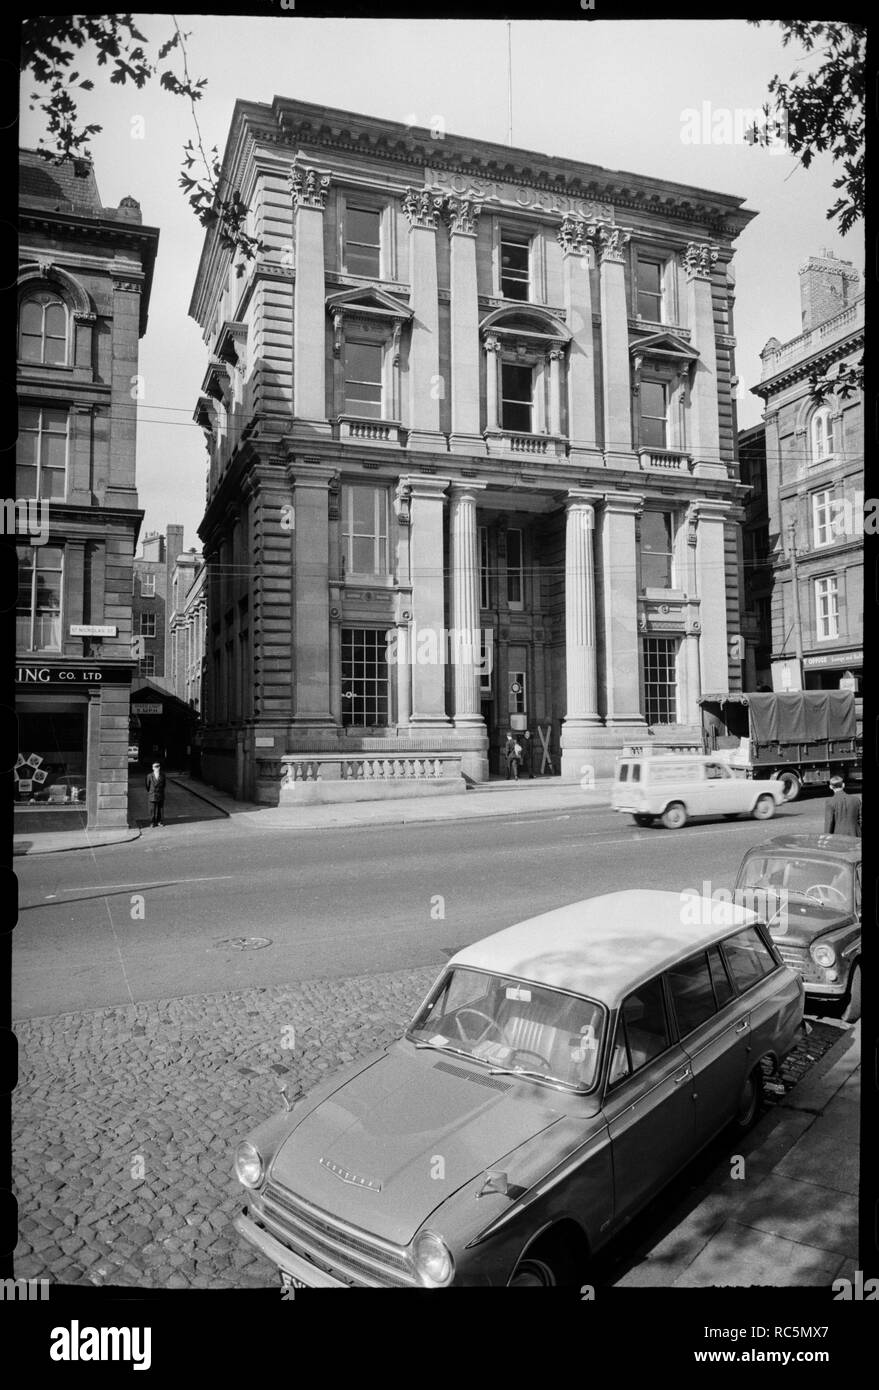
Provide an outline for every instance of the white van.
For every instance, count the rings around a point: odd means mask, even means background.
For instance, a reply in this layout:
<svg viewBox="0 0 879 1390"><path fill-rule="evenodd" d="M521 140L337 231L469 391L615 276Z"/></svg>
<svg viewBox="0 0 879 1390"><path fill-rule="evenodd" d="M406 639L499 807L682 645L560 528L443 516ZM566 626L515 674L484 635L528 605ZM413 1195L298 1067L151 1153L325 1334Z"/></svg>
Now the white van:
<svg viewBox="0 0 879 1390"><path fill-rule="evenodd" d="M611 809L632 814L636 824L648 826L658 817L667 829L682 828L692 817L734 816L748 814L758 819L771 819L777 806L785 800L783 782L771 779L757 781L736 775L724 761L716 756L658 754L646 756L625 756L618 762L611 800Z"/></svg>

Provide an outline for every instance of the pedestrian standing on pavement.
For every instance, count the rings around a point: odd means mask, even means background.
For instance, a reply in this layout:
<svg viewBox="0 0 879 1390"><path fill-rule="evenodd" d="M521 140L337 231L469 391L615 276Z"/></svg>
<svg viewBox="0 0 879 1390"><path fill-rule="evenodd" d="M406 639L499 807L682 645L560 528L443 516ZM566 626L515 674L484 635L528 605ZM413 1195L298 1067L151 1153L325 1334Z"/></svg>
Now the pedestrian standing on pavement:
<svg viewBox="0 0 879 1390"><path fill-rule="evenodd" d="M855 836L861 839L861 818L862 796L846 792L844 780L841 776L833 776L830 781L831 797L825 806L824 833Z"/></svg>
<svg viewBox="0 0 879 1390"><path fill-rule="evenodd" d="M530 778L534 778L533 762L534 754L534 750L533 739L530 731L526 730L523 734L522 738L523 752L523 764Z"/></svg>
<svg viewBox="0 0 879 1390"><path fill-rule="evenodd" d="M505 743L502 752L506 768L506 779L518 780L518 769L522 751L521 746L510 731L506 736Z"/></svg>
<svg viewBox="0 0 879 1390"><path fill-rule="evenodd" d="M151 819L151 829L164 825L164 806L166 783L166 778L159 762L154 762L145 783L150 805Z"/></svg>

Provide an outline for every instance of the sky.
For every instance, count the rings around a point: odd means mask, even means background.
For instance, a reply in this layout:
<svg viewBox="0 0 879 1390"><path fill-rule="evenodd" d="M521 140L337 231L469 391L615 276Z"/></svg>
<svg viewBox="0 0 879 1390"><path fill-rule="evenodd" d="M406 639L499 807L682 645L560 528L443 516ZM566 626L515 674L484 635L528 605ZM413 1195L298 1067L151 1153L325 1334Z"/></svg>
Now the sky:
<svg viewBox="0 0 879 1390"><path fill-rule="evenodd" d="M760 380L759 352L770 336L785 341L800 332L798 266L826 246L864 271L863 227L859 224L843 239L825 213L837 197L831 158L820 155L806 172L785 148L759 149L734 138L727 143L684 138L696 110L699 137L722 127L722 113L760 109L773 73L788 77L800 60L809 71L820 59L782 46L779 26L739 21L543 21L511 23L512 143L518 147L735 195L759 214L735 244L737 366L740 428L758 422L762 406L748 389ZM507 23L497 21L301 19L291 10L276 17L189 15L182 18L191 76L208 79L197 115L206 147L224 147L236 98L269 103L275 94L508 145ZM141 205L144 221L162 231L140 362L144 396L138 411L137 481L144 533L183 523L185 547L201 545L195 531L203 513L207 459L203 436L192 415L208 359L200 330L187 314L204 235L178 184L183 144L195 134L188 102L151 83L145 89L110 84L84 51L76 69L95 80L94 92L79 92L81 120L103 125L91 143L98 186L105 207L131 194ZM27 110L32 81L22 85L20 144L33 147L44 132L41 115ZM155 48L174 33L170 15L138 15L135 22Z"/></svg>

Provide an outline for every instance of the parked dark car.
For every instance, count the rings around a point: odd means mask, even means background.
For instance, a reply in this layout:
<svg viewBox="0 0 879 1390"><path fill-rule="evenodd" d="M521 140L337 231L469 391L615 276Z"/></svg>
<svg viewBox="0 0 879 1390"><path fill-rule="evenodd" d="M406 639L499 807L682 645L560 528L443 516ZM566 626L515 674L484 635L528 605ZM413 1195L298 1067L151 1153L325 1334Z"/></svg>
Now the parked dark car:
<svg viewBox="0 0 879 1390"><path fill-rule="evenodd" d="M861 839L850 835L796 834L772 839L747 851L735 884L735 898L744 905L764 912L774 942L784 961L802 977L808 1006L822 1010L838 1006L843 1020L854 1023L861 1015Z"/></svg>

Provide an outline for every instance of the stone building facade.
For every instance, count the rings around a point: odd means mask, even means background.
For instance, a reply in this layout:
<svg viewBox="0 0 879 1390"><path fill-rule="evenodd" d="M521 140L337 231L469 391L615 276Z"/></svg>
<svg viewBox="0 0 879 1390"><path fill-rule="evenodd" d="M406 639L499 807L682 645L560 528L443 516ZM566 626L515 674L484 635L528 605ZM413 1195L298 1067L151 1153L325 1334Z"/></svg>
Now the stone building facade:
<svg viewBox="0 0 879 1390"><path fill-rule="evenodd" d="M819 400L811 391L810 378L830 382L840 367L861 361L864 350L865 299L859 271L827 249L799 268L803 331L785 344L772 337L762 351L762 382L752 390L764 401L765 471L771 587L771 676L774 690L847 689L863 694L863 656L864 415L862 390L847 394L828 388Z"/></svg>
<svg viewBox="0 0 879 1390"><path fill-rule="evenodd" d="M206 573L203 557L194 548L178 555L171 575L169 627L169 670L173 690L176 697L198 712L201 708L207 606Z"/></svg>
<svg viewBox="0 0 879 1390"><path fill-rule="evenodd" d="M143 536L140 553L134 560L133 635L142 639L143 655L138 658L137 676L148 678L169 691L174 689L169 655L171 606L170 602L172 575L178 554L183 551L184 529L181 525L169 525L164 536L156 531Z"/></svg>
<svg viewBox="0 0 879 1390"><path fill-rule="evenodd" d="M249 208L248 229L264 246L254 261L234 261L213 230L207 234L190 309L203 331L209 358L196 410L210 453L203 537L208 589L202 766L208 780L258 800L397 794L495 771L506 731L528 727L547 754L541 765L571 779L607 775L624 743L698 743L700 694L741 688L741 661L729 651L739 620L739 555L731 263L734 241L753 216L733 197L571 161L278 98L271 105L237 102L222 168Z"/></svg>
<svg viewBox="0 0 879 1390"><path fill-rule="evenodd" d="M45 520L45 535L25 537L18 547L19 590L17 610L16 681L19 751L16 772L16 826L27 831L82 825L94 828L126 826L133 555L142 518L135 485L136 395L139 343L145 329L159 231L143 225L139 205L127 196L116 209L102 206L92 166L83 160L54 167L27 149L20 154L18 377L19 430L16 457L16 495Z"/></svg>

